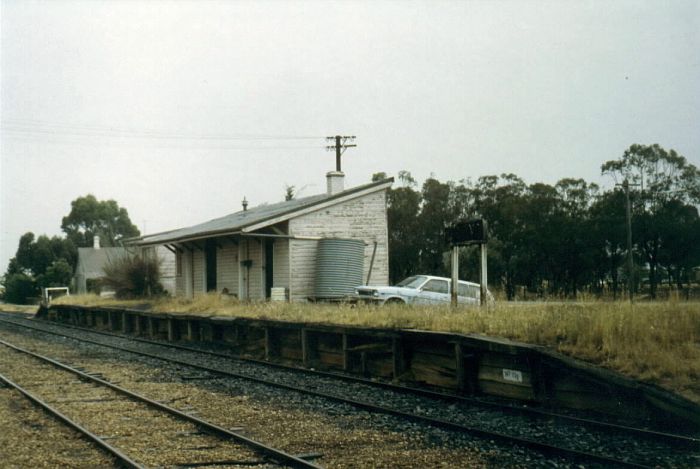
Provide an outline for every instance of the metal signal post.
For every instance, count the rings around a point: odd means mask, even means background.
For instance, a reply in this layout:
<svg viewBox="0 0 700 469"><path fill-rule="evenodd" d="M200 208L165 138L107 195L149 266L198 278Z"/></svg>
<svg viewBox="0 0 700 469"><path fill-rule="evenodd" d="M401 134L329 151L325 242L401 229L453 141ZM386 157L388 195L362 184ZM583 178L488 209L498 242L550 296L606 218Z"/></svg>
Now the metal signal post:
<svg viewBox="0 0 700 469"><path fill-rule="evenodd" d="M460 221L445 229L445 239L447 243L452 246L452 279L451 300L452 306L457 306L458 302L458 288L459 274L458 270L459 256L459 246L478 244L480 245L480 305L484 307L487 303L487 250L488 228L486 220L480 219Z"/></svg>

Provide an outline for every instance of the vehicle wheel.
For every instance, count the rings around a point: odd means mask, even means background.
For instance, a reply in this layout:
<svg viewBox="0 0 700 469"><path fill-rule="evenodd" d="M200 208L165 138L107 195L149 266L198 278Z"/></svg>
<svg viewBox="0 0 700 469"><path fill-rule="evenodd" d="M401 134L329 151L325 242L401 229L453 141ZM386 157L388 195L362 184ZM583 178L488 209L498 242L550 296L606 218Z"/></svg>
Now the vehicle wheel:
<svg viewBox="0 0 700 469"><path fill-rule="evenodd" d="M398 298L391 298L386 301L385 301L384 305L399 305L404 304L406 303L402 300Z"/></svg>

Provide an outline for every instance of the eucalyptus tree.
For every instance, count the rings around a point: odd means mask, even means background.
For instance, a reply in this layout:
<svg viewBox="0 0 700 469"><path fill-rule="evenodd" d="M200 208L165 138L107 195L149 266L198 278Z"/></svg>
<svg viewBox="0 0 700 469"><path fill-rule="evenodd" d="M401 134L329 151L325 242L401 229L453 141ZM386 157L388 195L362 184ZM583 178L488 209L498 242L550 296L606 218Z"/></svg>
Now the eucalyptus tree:
<svg viewBox="0 0 700 469"><path fill-rule="evenodd" d="M443 253L448 250L444 235L445 228L454 220L449 205L451 189L450 184L441 182L431 177L425 180L421 189L422 204L418 216L419 233L422 246L420 250L419 261L421 272L436 275L448 275L448 271L443 261Z"/></svg>
<svg viewBox="0 0 700 469"><path fill-rule="evenodd" d="M2 281L5 287L5 301L23 302L30 296L36 296L40 287L69 285L70 281L77 263L78 246L92 246L94 236L99 235L105 245L113 245L124 238L139 235L139 231L129 218L127 210L121 207L113 200L99 201L92 195L76 198L71 204L71 211L62 221L61 229L66 233L66 237L41 235L37 239L31 231L20 237L16 254L10 261Z"/></svg>
<svg viewBox="0 0 700 469"><path fill-rule="evenodd" d="M33 232L28 232L20 237L16 253L7 271L11 273L22 272L35 276L44 274L50 265L59 259L65 260L69 266L74 267L77 260L77 252L75 247L70 240L57 236L49 237L45 235L40 235L37 239Z"/></svg>
<svg viewBox="0 0 700 469"><path fill-rule="evenodd" d="M668 203L673 200L686 204L700 204L700 171L674 150L666 150L657 144L649 145L633 144L625 151L620 159L608 161L601 166L602 173L611 175L618 184L628 182L633 203L633 235L634 241L649 269L650 296L656 298L659 262L664 250L673 250L677 247L665 240L662 235L663 227L663 213Z"/></svg>
<svg viewBox="0 0 700 469"><path fill-rule="evenodd" d="M556 292L564 288L566 276L566 264L563 260L569 247L560 241L565 225L565 221L560 207L556 190L553 186L542 183L534 183L527 187L522 206L522 238L521 249L526 261L521 268L526 269L521 274L525 274L528 281L529 288L543 295Z"/></svg>
<svg viewBox="0 0 700 469"><path fill-rule="evenodd" d="M415 189L416 183L409 172L401 171L398 176L400 187L390 189L387 196L388 200L387 214L389 231L390 282L395 283L408 276L417 273L419 269L419 262L422 244L419 223L419 216L422 198L421 193Z"/></svg>
<svg viewBox="0 0 700 469"><path fill-rule="evenodd" d="M658 259L659 263L665 269L669 285L674 284L681 291L684 283L689 284L692 269L700 264L700 218L697 207L675 200L669 200L657 212L656 219L659 224L659 232L662 248L659 253Z"/></svg>
<svg viewBox="0 0 700 469"><path fill-rule="evenodd" d="M566 178L557 182L555 188L558 209L556 217L559 223L559 231L555 237L557 245L560 249L559 261L563 266L564 292L575 296L580 288L586 284L590 284L594 279L594 269L592 252L595 248L593 240L589 235L591 228L590 208L598 193L599 188L596 184L588 183L582 179Z"/></svg>
<svg viewBox="0 0 700 469"><path fill-rule="evenodd" d="M522 179L513 174L500 174L479 177L472 187L473 206L474 214L485 219L488 223L490 236L489 245L489 269L502 285L509 300L515 299L516 285L528 285L528 246L524 234L527 215L524 210L527 187Z"/></svg>
<svg viewBox="0 0 700 469"><path fill-rule="evenodd" d="M140 235L139 229L130 221L127 209L119 206L115 200L98 201L94 195L88 194L87 196L79 197L71 202L71 211L67 216L63 217L61 227L68 237L77 247L89 247L93 245L93 237L99 234L101 243L107 246L113 246L123 239Z"/></svg>
<svg viewBox="0 0 700 469"><path fill-rule="evenodd" d="M598 195L589 209L589 225L590 229L587 235L592 244L591 259L593 273L597 278L598 286L601 290L609 284L616 299L620 289L620 272L624 264L627 250L626 244L625 211L625 194L619 187Z"/></svg>
<svg viewBox="0 0 700 469"><path fill-rule="evenodd" d="M72 242L68 239L56 236L50 238L44 234L36 238L32 232L28 232L20 237L15 256L10 261L3 282L5 289L5 301L22 303L32 296L38 296L39 288L53 286L67 286L70 282L76 261L77 251Z"/></svg>

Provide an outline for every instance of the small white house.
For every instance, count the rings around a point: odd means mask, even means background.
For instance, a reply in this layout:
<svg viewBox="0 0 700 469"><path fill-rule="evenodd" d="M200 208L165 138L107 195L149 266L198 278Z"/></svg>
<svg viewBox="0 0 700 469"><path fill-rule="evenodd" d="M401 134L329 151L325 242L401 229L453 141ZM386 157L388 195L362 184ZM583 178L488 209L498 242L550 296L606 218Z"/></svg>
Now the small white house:
<svg viewBox="0 0 700 469"><path fill-rule="evenodd" d="M145 236L132 241L137 246L164 246L176 254L176 294L191 298L196 294L211 291L233 295L243 300L262 300L270 298L273 292L285 291L285 298L295 301L304 301L314 296L318 245L324 239L362 240L364 247L364 257L359 261L362 271L362 283L381 285L388 283L388 237L386 199L387 190L393 182L392 178L344 190L344 173L337 171L327 173L327 191L322 194L249 208L193 226L153 235Z"/></svg>

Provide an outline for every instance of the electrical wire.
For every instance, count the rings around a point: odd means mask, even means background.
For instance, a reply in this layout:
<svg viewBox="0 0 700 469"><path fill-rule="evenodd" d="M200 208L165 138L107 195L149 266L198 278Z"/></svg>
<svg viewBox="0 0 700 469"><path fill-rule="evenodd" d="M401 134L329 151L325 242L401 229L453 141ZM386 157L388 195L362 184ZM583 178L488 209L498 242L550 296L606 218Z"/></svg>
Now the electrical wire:
<svg viewBox="0 0 700 469"><path fill-rule="evenodd" d="M84 145L90 140L99 139L101 144L112 146L140 146L191 149L195 148L254 151L312 149L324 149L324 145L319 143L326 138L319 136L281 135L212 134L196 134L148 129L130 129L77 124L55 123L27 120L6 119L1 122L2 133L11 138L26 142L41 142L77 145ZM293 142L317 140L319 145L294 145Z"/></svg>
<svg viewBox="0 0 700 469"><path fill-rule="evenodd" d="M323 136L289 135L222 134L189 134L181 132L177 132L149 129L120 128L78 124L53 123L42 121L3 119L1 128L4 132L17 133L34 133L56 135L64 135L129 138L168 139L181 140L236 140L259 141L272 140L276 141L291 140L321 140L327 138Z"/></svg>

